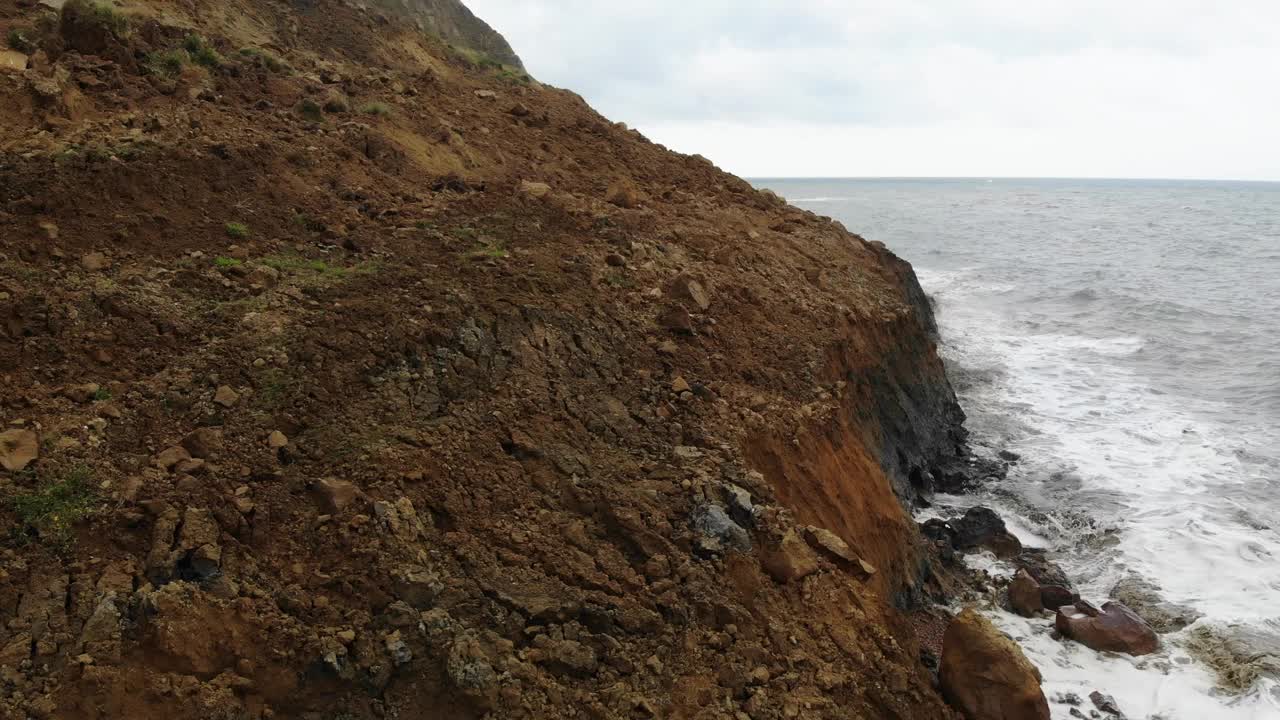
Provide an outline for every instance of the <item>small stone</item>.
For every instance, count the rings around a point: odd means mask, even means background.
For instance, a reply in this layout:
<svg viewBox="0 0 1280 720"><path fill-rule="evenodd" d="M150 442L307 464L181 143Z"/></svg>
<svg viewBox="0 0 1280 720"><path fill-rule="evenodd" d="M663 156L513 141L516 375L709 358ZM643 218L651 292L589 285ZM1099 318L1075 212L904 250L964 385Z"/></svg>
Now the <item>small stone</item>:
<svg viewBox="0 0 1280 720"><path fill-rule="evenodd" d="M606 264L612 267L619 267L617 268L626 267L627 263L626 259L622 255L615 253L606 254L605 260Z"/></svg>
<svg viewBox="0 0 1280 720"><path fill-rule="evenodd" d="M92 272L98 272L110 267L110 262L106 256L100 252L91 252L82 256L80 262L81 266L85 271Z"/></svg>
<svg viewBox="0 0 1280 720"><path fill-rule="evenodd" d="M476 97L480 99L491 100L495 100L497 97L497 93L491 90L476 90L474 93Z"/></svg>
<svg viewBox="0 0 1280 720"><path fill-rule="evenodd" d="M508 113L516 117L526 117L531 114L531 110L523 103L518 102L508 110Z"/></svg>
<svg viewBox="0 0 1280 720"><path fill-rule="evenodd" d="M289 440L285 434L277 430L270 433L267 440L269 448L278 449L286 447L289 443Z"/></svg>
<svg viewBox="0 0 1280 720"><path fill-rule="evenodd" d="M15 429L0 433L0 466L10 472L21 472L32 462L39 458L39 443L37 434L31 430Z"/></svg>
<svg viewBox="0 0 1280 720"><path fill-rule="evenodd" d="M223 434L221 430L209 427L203 427L195 430L189 434L182 440L181 444L193 458L209 459L223 448Z"/></svg>
<svg viewBox="0 0 1280 720"><path fill-rule="evenodd" d="M639 192L632 182L623 178L610 184L606 192L605 198L606 202L622 208L633 209L641 204Z"/></svg>
<svg viewBox="0 0 1280 720"><path fill-rule="evenodd" d="M521 182L520 191L525 194L535 198L543 198L551 192L551 186L547 183L528 181Z"/></svg>
<svg viewBox="0 0 1280 720"><path fill-rule="evenodd" d="M838 562L854 564L860 561L857 555L843 539L828 530L814 526L807 526L804 531L806 540L816 549L830 556Z"/></svg>
<svg viewBox="0 0 1280 720"><path fill-rule="evenodd" d="M229 386L224 385L217 388L213 400L216 403L226 408L230 408L236 405L240 398L240 394Z"/></svg>
<svg viewBox="0 0 1280 720"><path fill-rule="evenodd" d="M1123 720L1125 716L1119 708L1117 703L1113 697L1104 694L1099 691L1092 691L1089 696L1091 701L1098 710L1118 720Z"/></svg>
<svg viewBox="0 0 1280 720"><path fill-rule="evenodd" d="M681 376L677 376L671 383L671 391L678 394L679 393L691 391L691 387L687 381Z"/></svg>
<svg viewBox="0 0 1280 720"><path fill-rule="evenodd" d="M336 638L345 645L349 645L354 642L357 636L356 631L348 629L337 632Z"/></svg>
<svg viewBox="0 0 1280 720"><path fill-rule="evenodd" d="M669 356L675 356L678 352L678 345L674 342L669 340L665 340L657 345L657 351L661 354Z"/></svg>
<svg viewBox="0 0 1280 720"><path fill-rule="evenodd" d="M191 458L180 461L173 466L173 473L180 474L195 475L205 472L206 464L204 460Z"/></svg>
<svg viewBox="0 0 1280 720"><path fill-rule="evenodd" d="M359 490L353 483L332 478L326 478L316 482L312 489L317 496L323 509L332 514L338 514L352 504L359 496Z"/></svg>
<svg viewBox="0 0 1280 720"><path fill-rule="evenodd" d="M662 313L658 318L658 324L663 328L679 334L690 335L694 333L694 327L692 319L687 310L680 306L675 306Z"/></svg>
<svg viewBox="0 0 1280 720"><path fill-rule="evenodd" d="M67 387L63 389L62 394L66 397L74 402L81 403L87 403L95 399L101 389L97 383L86 383Z"/></svg>
<svg viewBox="0 0 1280 720"><path fill-rule="evenodd" d="M154 466L167 471L172 469L181 462L192 459L190 455L185 448L178 446L173 446L161 452L153 458L152 463Z"/></svg>
<svg viewBox="0 0 1280 720"><path fill-rule="evenodd" d="M702 284L696 280L686 275L681 275L672 280L668 285L667 292L670 297L677 300L690 302L700 310L704 311L708 310L711 304L710 295Z"/></svg>

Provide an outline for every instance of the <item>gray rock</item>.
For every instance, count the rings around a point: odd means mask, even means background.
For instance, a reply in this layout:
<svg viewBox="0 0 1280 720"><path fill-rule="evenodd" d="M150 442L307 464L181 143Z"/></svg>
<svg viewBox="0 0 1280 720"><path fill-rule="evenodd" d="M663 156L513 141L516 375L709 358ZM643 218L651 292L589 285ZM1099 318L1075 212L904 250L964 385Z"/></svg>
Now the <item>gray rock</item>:
<svg viewBox="0 0 1280 720"><path fill-rule="evenodd" d="M1099 691L1092 691L1089 696L1091 701L1098 710L1107 715L1118 720L1124 720L1125 716L1120 710L1114 698Z"/></svg>
<svg viewBox="0 0 1280 720"><path fill-rule="evenodd" d="M1258 679L1263 677L1280 680L1280 629L1272 630L1244 625L1228 625L1224 626L1199 626L1192 629L1187 644L1188 651L1214 670L1221 685L1231 690L1242 691L1250 689Z"/></svg>
<svg viewBox="0 0 1280 720"><path fill-rule="evenodd" d="M1192 608L1163 600L1159 594L1159 588L1143 578L1136 575L1131 575L1117 582L1111 592L1113 597L1137 612L1159 633L1169 633L1179 631L1195 622L1202 615Z"/></svg>
<svg viewBox="0 0 1280 720"><path fill-rule="evenodd" d="M722 487L724 498L727 505L730 518L739 525L745 528L752 528L755 524L755 510L750 492L736 485L728 484Z"/></svg>
<svg viewBox="0 0 1280 720"><path fill-rule="evenodd" d="M741 552L750 552L752 545L750 537L746 530L732 520L723 506L716 503L703 502L694 509L691 521L692 528L698 536L697 541L699 550L713 554L733 550Z"/></svg>

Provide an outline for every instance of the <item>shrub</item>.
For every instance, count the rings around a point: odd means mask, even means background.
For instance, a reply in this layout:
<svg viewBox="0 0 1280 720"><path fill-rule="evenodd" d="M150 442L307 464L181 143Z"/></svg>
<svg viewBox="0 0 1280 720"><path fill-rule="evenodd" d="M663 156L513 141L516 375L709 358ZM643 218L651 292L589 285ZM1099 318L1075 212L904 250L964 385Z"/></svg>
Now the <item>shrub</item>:
<svg viewBox="0 0 1280 720"><path fill-rule="evenodd" d="M92 23L102 26L112 33L117 39L124 39L129 33L130 24L128 17L106 2L96 2L92 0L67 0L62 10L63 14L71 13L83 21Z"/></svg>
<svg viewBox="0 0 1280 720"><path fill-rule="evenodd" d="M101 402L109 400L113 397L111 393L107 388L100 388L94 392L92 399L97 402Z"/></svg>
<svg viewBox="0 0 1280 720"><path fill-rule="evenodd" d="M361 112L367 114L379 116L385 116L390 114L391 110L387 104L379 102L372 102L361 107Z"/></svg>
<svg viewBox="0 0 1280 720"><path fill-rule="evenodd" d="M208 68L215 69L221 67L224 61L221 55L207 44L203 38L196 34L190 34L184 40L183 47L193 62Z"/></svg>
<svg viewBox="0 0 1280 720"><path fill-rule="evenodd" d="M298 107L299 114L306 120L317 123L323 121L323 112L320 105L310 98L306 98L301 101Z"/></svg>
<svg viewBox="0 0 1280 720"><path fill-rule="evenodd" d="M185 50L169 50L161 52L154 52L148 55L146 63L149 70L154 74L172 77L180 74L191 58Z"/></svg>
<svg viewBox="0 0 1280 720"><path fill-rule="evenodd" d="M244 239L248 238L250 234L250 230L245 224L237 222L228 222L225 226L226 235L234 239Z"/></svg>
<svg viewBox="0 0 1280 720"><path fill-rule="evenodd" d="M20 52L27 53L34 49L34 45L23 30L18 28L11 28L6 36L6 41L8 46L13 49Z"/></svg>
<svg viewBox="0 0 1280 720"><path fill-rule="evenodd" d="M241 260L235 258L220 256L214 259L214 263L215 267L222 269L238 266L242 264Z"/></svg>
<svg viewBox="0 0 1280 720"><path fill-rule="evenodd" d="M267 69L273 72L282 73L290 72L291 68L285 61L274 55L258 48L246 47L239 50L239 54L244 57L254 59Z"/></svg>
<svg viewBox="0 0 1280 720"><path fill-rule="evenodd" d="M68 472L60 481L46 484L32 491L20 493L13 498L12 504L25 530L33 530L43 539L64 545L71 541L74 525L92 513L95 496L89 484L90 475L87 468L77 467Z"/></svg>

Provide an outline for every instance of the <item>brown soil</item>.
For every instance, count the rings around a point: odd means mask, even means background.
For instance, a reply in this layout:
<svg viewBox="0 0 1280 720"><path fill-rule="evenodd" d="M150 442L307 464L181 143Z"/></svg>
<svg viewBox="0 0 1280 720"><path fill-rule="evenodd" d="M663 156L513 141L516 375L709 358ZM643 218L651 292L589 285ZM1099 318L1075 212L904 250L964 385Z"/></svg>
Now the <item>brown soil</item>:
<svg viewBox="0 0 1280 720"><path fill-rule="evenodd" d="M909 267L829 220L790 207L697 157L679 156L596 114L578 96L470 64L419 31L336 0L125 2L132 29L116 34L86 18L61 24L36 3L0 3L0 36L22 27L37 41L24 71L0 69L0 403L6 429L36 430L41 455L21 471L1 473L0 718L909 718L948 718L903 612L936 590L914 525L903 511L884 448L913 443L910 399L949 395ZM798 523L836 532L876 573L821 554L817 571L785 583L764 572L758 559ZM699 505L726 502L732 484L751 492L758 513L748 553L710 546L690 523ZM220 67L165 68L158 58L195 30L224 58ZM83 514L46 489L78 482L88 499ZM32 515L30 497L50 499L53 514Z"/></svg>

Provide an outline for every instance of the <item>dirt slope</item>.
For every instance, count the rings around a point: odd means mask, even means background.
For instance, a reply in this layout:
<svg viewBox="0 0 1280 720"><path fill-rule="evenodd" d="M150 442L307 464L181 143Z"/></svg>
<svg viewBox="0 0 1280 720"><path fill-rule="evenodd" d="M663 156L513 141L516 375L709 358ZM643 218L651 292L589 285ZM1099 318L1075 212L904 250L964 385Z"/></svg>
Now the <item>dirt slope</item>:
<svg viewBox="0 0 1280 720"><path fill-rule="evenodd" d="M0 718L948 718L906 618L939 589L903 501L947 471L963 444L960 416L935 351L928 308L907 265L828 220L790 207L697 157L679 156L595 114L579 97L461 57L415 28L335 0L125 2L126 23L74 3L60 17L31 2L0 4L0 36L18 30L22 56L0 78L0 528Z"/></svg>

